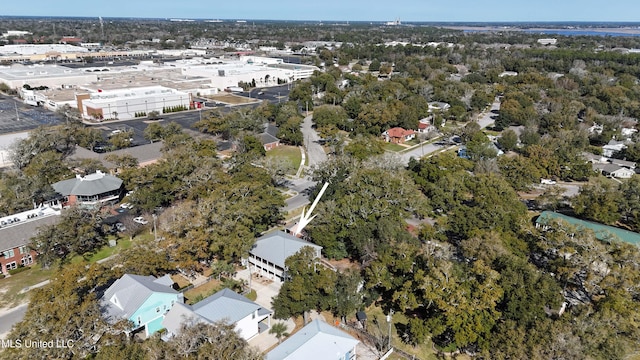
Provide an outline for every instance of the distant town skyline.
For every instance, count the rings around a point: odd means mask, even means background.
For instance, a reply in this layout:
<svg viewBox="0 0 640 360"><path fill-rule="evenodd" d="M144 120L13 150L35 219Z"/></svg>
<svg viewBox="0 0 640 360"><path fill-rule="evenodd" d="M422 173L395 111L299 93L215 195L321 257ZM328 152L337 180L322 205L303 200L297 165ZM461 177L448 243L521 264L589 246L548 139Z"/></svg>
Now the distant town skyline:
<svg viewBox="0 0 640 360"><path fill-rule="evenodd" d="M34 0L26 2L10 1L5 2L0 10L0 15L11 16L135 17L140 18L227 19L266 20L357 21L392 21L396 19L403 21L449 22L512 22L557 21L622 22L640 21L637 15L640 9L640 3L636 0L618 0L606 2L598 0L544 0L521 2L502 0L459 0L455 2L442 2L418 0L402 0L389 2L357 0L347 1L327 0L320 2L310 2L299 0L255 1L257 0L208 2L185 2L174 0L147 0L131 1L117 0L88 2L76 0L53 1L47 0Z"/></svg>

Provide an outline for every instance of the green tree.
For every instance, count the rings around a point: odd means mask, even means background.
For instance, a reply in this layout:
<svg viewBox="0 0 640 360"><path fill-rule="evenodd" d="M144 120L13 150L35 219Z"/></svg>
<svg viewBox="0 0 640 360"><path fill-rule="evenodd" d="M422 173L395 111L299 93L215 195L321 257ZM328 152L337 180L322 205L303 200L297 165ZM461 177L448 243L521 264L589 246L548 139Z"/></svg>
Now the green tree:
<svg viewBox="0 0 640 360"><path fill-rule="evenodd" d="M372 156L379 155L384 153L384 143L380 138L372 136L357 135L354 139L349 142L344 149L345 154L352 156L359 160L364 160Z"/></svg>
<svg viewBox="0 0 640 360"><path fill-rule="evenodd" d="M607 224L612 224L620 219L619 206L621 202L621 195L616 186L612 183L602 178L594 178L589 181L589 183L581 187L579 194L573 199L572 204L576 213L588 219Z"/></svg>
<svg viewBox="0 0 640 360"><path fill-rule="evenodd" d="M501 135L498 139L498 143L502 149L506 152L506 151L510 151L515 149L518 141L518 136L514 131L510 129L507 129L503 131Z"/></svg>
<svg viewBox="0 0 640 360"><path fill-rule="evenodd" d="M281 339L288 336L286 323L281 322L277 322L273 324L269 330L269 334L274 334L278 340L278 343L281 343Z"/></svg>
<svg viewBox="0 0 640 360"><path fill-rule="evenodd" d="M31 247L37 251L39 255L38 259L40 264L46 268L50 267L53 263L59 260L61 264L69 260L69 256L73 254L88 256L106 244L105 235L102 228L102 220L98 211L93 211L77 207L73 207L64 211L59 222L54 225L46 225L40 228L36 236L31 239Z"/></svg>
<svg viewBox="0 0 640 360"><path fill-rule="evenodd" d="M635 229L640 229L640 178L635 176L619 185L619 191L621 194L620 198L619 211L625 222L632 224Z"/></svg>

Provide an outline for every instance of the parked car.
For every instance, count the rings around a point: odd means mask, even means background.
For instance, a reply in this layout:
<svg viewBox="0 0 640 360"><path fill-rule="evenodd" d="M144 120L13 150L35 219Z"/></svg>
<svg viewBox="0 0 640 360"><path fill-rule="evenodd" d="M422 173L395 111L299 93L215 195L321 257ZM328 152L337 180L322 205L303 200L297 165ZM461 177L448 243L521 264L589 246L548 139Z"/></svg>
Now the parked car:
<svg viewBox="0 0 640 360"><path fill-rule="evenodd" d="M133 219L133 221L139 224L140 224L144 225L148 223L148 221L142 217L137 217Z"/></svg>
<svg viewBox="0 0 640 360"><path fill-rule="evenodd" d="M115 227L118 232L122 232L126 231L126 226L122 223L119 222L115 224Z"/></svg>
<svg viewBox="0 0 640 360"><path fill-rule="evenodd" d="M133 204L126 202L120 205L121 208L126 209L131 209L133 208Z"/></svg>

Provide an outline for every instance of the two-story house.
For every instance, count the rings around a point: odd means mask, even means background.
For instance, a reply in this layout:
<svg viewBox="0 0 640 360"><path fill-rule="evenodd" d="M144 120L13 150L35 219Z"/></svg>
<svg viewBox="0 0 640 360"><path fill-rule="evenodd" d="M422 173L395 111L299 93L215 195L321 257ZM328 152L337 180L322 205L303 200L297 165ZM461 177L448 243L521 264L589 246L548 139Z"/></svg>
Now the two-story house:
<svg viewBox="0 0 640 360"><path fill-rule="evenodd" d="M151 276L145 276L125 274L108 288L100 299L101 308L107 321L114 323L123 319L129 320L132 324L132 328L127 333L143 331L148 337L162 328L162 322L165 316L175 304L184 302L183 294L173 289L173 281L168 275L158 278Z"/></svg>
<svg viewBox="0 0 640 360"><path fill-rule="evenodd" d="M224 289L193 305L177 304L167 313L162 323L167 332L163 339L167 339L179 333L181 326L186 322L205 323L210 324L222 320L226 321L230 324L234 324L236 330L243 339L248 340L262 332L270 328L271 311L241 295L229 289Z"/></svg>

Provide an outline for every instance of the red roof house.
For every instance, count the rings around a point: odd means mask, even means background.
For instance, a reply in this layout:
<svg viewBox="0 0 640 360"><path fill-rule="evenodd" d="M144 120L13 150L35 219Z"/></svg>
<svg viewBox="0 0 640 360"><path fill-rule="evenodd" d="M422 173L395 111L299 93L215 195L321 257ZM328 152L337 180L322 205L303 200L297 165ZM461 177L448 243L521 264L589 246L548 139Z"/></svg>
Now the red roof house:
<svg viewBox="0 0 640 360"><path fill-rule="evenodd" d="M408 141L415 138L415 130L407 130L400 127L395 127L385 131L382 135L383 139L387 142L402 144L406 141Z"/></svg>

